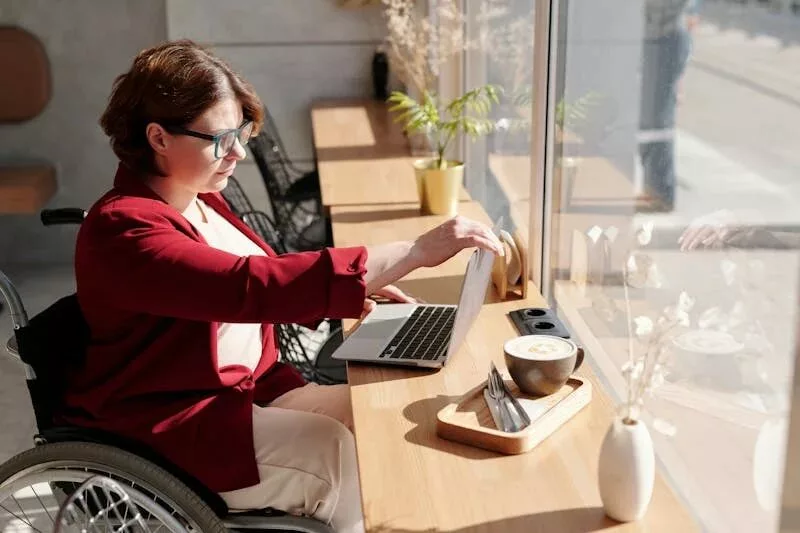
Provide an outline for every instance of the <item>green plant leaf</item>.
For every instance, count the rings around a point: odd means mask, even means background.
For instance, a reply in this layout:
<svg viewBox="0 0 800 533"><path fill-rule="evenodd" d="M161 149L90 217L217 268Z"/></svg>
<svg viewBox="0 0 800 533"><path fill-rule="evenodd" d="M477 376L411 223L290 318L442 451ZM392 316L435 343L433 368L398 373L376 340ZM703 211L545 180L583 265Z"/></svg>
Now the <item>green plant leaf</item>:
<svg viewBox="0 0 800 533"><path fill-rule="evenodd" d="M404 93L393 92L387 100L391 104L390 111L396 114L395 122L404 122L404 130L408 132L419 132L429 134L433 138L441 160L450 142L461 132L475 139L490 132L495 128L493 122L487 118L493 104L498 103L502 89L493 85L487 85L470 90L445 105L436 93L425 91L419 102Z"/></svg>

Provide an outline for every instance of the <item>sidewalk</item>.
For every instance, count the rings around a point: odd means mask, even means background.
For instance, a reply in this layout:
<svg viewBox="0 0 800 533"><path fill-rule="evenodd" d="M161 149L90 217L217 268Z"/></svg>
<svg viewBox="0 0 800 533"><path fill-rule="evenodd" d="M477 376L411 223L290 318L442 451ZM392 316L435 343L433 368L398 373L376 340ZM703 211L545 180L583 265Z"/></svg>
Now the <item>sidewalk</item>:
<svg viewBox="0 0 800 533"><path fill-rule="evenodd" d="M774 96L784 98L800 105L800 16L773 13L760 6L729 3L707 2L703 6L700 16L701 21L695 33L692 61L696 67L707 69L730 77Z"/></svg>
<svg viewBox="0 0 800 533"><path fill-rule="evenodd" d="M774 14L758 6L710 2L703 5L700 25L695 33L693 51L682 82L682 92L678 110L675 147L678 184L676 208L672 213L648 216L664 227L681 227L697 217L719 209L744 210L754 214L752 223L800 225L800 92L800 17Z"/></svg>

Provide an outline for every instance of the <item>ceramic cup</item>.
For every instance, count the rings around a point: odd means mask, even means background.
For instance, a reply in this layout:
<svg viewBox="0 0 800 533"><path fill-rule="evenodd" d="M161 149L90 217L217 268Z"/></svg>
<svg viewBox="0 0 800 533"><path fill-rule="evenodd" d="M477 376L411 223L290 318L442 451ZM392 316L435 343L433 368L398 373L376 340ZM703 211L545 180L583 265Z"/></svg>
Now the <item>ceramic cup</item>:
<svg viewBox="0 0 800 533"><path fill-rule="evenodd" d="M505 363L513 380L522 391L528 394L541 396L555 393L562 388L573 372L579 368L583 361L583 351L571 340L549 335L527 335L508 340L504 345Z"/></svg>

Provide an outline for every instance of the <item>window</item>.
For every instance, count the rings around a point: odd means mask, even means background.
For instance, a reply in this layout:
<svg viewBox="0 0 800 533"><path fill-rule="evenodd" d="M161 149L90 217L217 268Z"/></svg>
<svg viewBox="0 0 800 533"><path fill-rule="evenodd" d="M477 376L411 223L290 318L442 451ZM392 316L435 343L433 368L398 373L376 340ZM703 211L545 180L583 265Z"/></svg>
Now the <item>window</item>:
<svg viewBox="0 0 800 533"><path fill-rule="evenodd" d="M589 362L619 403L627 396L625 366L629 359L629 324L657 322L669 306L692 303L687 324L675 326L655 347L663 356L663 382L648 400L646 413L662 472L705 530L725 532L777 531L782 503L798 497L798 457L786 454L798 328L800 217L800 96L800 6L796 1L732 0L538 0L464 2L468 18L467 33L483 45L465 54L462 85L465 90L490 82L504 88L503 102L492 111L497 130L483 141L464 143L468 189L494 219L504 214L507 225L543 248L540 276L542 290L589 353ZM538 98L549 98L545 113L550 129L531 121ZM646 352L649 337L632 332L634 361ZM797 528L798 511L784 508L784 524ZM544 184L539 178L537 163L544 168ZM545 79L544 91L533 87Z"/></svg>
<svg viewBox="0 0 800 533"><path fill-rule="evenodd" d="M491 83L502 89L500 104L493 108L491 117L495 125L495 131L486 138L475 142L465 140L466 183L471 196L482 204L492 219L504 218L504 228L518 231L520 237L527 243L530 205L531 147L531 107L533 87L534 0L483 1L466 3L468 41L481 44L465 52L464 89L470 89Z"/></svg>
<svg viewBox="0 0 800 533"><path fill-rule="evenodd" d="M684 294L684 303L693 303L686 324L676 326L656 342L652 334L634 340L634 361L650 347L661 352L664 382L649 400L647 414L663 472L706 530L725 532L777 531L780 512L796 344L800 223L800 150L800 100L797 95L800 17L764 2L661 0L599 2L555 0L558 20L556 134L552 172L547 291L569 326L588 347L593 364L617 399L625 398L629 319L648 317L655 323Z"/></svg>

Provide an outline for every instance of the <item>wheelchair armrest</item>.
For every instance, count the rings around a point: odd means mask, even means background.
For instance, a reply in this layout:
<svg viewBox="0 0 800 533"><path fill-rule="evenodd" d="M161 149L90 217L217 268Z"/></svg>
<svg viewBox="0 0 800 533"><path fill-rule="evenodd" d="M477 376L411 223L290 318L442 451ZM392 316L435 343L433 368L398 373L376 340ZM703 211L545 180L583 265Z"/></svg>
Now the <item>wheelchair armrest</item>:
<svg viewBox="0 0 800 533"><path fill-rule="evenodd" d="M55 209L45 209L41 211L40 216L41 221L45 226L65 224L81 224L86 216L87 212L82 209L78 208L59 208Z"/></svg>

